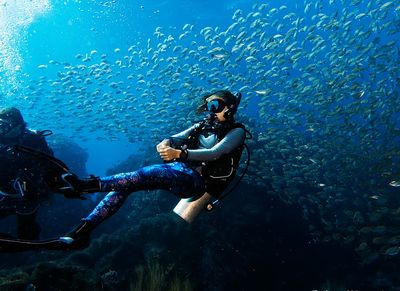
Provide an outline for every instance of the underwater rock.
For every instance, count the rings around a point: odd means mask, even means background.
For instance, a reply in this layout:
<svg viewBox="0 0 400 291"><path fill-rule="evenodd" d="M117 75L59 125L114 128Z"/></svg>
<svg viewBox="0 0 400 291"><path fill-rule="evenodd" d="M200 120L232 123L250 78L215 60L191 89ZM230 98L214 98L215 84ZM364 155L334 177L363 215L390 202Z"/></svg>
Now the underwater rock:
<svg viewBox="0 0 400 291"><path fill-rule="evenodd" d="M113 270L110 270L102 275L101 276L101 280L103 285L108 288L113 287L119 284L120 280L120 279L118 274L119 273Z"/></svg>
<svg viewBox="0 0 400 291"><path fill-rule="evenodd" d="M141 167L156 163L159 163L160 161L155 155L153 151L150 151L150 149L146 149L131 155L128 157L123 161L107 170L105 175L112 175L118 173L130 172L140 168Z"/></svg>
<svg viewBox="0 0 400 291"><path fill-rule="evenodd" d="M20 271L16 270L18 271L12 272L6 276L1 275L0 279L0 290L5 291L10 291L25 290L25 289L30 283L30 277L28 273Z"/></svg>
<svg viewBox="0 0 400 291"><path fill-rule="evenodd" d="M88 159L88 153L76 143L69 139L61 135L51 135L48 139L49 146L54 150L54 156L63 161L69 168L73 172L79 176L87 176L86 163Z"/></svg>
<svg viewBox="0 0 400 291"><path fill-rule="evenodd" d="M130 285L129 290L133 291L152 290L156 291L157 290L173 291L175 290L184 291L188 291L195 290L195 284L188 278L182 275L182 273L177 266L173 263L169 264L163 263L158 260L153 258L149 258L144 265L140 265L136 267L131 277Z"/></svg>
<svg viewBox="0 0 400 291"><path fill-rule="evenodd" d="M184 221L183 221L173 213L164 213L151 217L141 220L138 226L140 236L142 240L147 242L154 241L158 241L167 244L171 241L174 241L182 235L189 229L189 225Z"/></svg>
<svg viewBox="0 0 400 291"><path fill-rule="evenodd" d="M91 267L96 263L97 258L94 256L85 251L77 251L68 256L68 263L80 265L80 266Z"/></svg>
<svg viewBox="0 0 400 291"><path fill-rule="evenodd" d="M36 286L38 290L47 290L51 291L62 290L85 290L96 289L98 286L98 277L92 272L84 268L72 265L60 265L53 262L47 263L40 263L34 267L31 277L32 282Z"/></svg>

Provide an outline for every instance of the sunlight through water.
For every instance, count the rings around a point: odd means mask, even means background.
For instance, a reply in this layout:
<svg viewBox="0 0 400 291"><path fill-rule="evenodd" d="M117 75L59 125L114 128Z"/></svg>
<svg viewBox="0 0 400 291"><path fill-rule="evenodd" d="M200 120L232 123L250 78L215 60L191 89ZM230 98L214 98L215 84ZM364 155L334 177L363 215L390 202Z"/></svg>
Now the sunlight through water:
<svg viewBox="0 0 400 291"><path fill-rule="evenodd" d="M50 10L51 6L50 1L46 0L32 0L28 1L22 0L16 0L10 1L0 0L0 92L7 96L10 91L17 90L18 87L17 72L21 70L24 64L24 61L21 56L19 49L22 44L26 40L25 35L29 26L37 17L46 13Z"/></svg>

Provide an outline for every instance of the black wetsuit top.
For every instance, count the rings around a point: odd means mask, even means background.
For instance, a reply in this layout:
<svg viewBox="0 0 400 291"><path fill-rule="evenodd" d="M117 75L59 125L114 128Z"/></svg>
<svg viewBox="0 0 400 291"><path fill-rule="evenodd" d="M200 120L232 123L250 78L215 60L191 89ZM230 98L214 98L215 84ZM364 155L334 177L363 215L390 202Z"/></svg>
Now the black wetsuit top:
<svg viewBox="0 0 400 291"><path fill-rule="evenodd" d="M207 192L215 196L219 196L230 182L235 176L246 136L246 132L242 124L232 122L226 124L221 128L210 126L202 126L202 123L194 125L186 130L169 137L173 147L178 147L185 143L196 130L198 131L195 137L194 143L188 146L186 162L200 173L205 180ZM201 127L200 130L195 128Z"/></svg>
<svg viewBox="0 0 400 291"><path fill-rule="evenodd" d="M31 148L35 150L40 151L49 155L53 155L53 152L48 145L44 137L37 132L26 129L23 135L17 139L13 140L2 140L0 137L0 210L4 211L1 215L8 215L6 209L10 210L13 209L17 212L32 212L37 206L41 199L45 198L48 194L48 190L45 184L43 174L43 170L38 160L17 151L10 150L10 145L20 145ZM22 186L22 192L20 188Z"/></svg>

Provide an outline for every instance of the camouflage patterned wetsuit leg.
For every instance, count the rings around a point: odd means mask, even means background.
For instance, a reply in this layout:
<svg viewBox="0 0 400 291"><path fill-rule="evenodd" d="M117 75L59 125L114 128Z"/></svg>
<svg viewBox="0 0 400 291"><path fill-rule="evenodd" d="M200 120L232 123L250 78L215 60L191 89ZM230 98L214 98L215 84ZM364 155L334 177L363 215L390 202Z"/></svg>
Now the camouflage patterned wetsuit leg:
<svg viewBox="0 0 400 291"><path fill-rule="evenodd" d="M106 195L103 199L89 215L84 219L89 221L95 226L114 214L122 205L129 194L136 191L162 189L167 190L182 198L187 198L202 195L205 191L204 180L198 172L189 167L185 164L180 162L174 162L165 164L158 164L145 167L133 172L118 174L112 176L101 178L101 191L106 192L113 191Z"/></svg>

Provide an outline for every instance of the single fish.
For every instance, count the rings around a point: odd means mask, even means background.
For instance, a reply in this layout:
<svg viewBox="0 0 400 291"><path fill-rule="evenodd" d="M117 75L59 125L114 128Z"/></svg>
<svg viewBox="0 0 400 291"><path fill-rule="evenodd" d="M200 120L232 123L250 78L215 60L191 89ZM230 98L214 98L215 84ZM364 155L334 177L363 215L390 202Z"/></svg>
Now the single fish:
<svg viewBox="0 0 400 291"><path fill-rule="evenodd" d="M390 186L395 187L400 187L400 181L391 181L389 184Z"/></svg>
<svg viewBox="0 0 400 291"><path fill-rule="evenodd" d="M396 246L395 247L391 247L389 248L385 251L385 255L390 256L394 256L398 255L400 251L400 247Z"/></svg>

